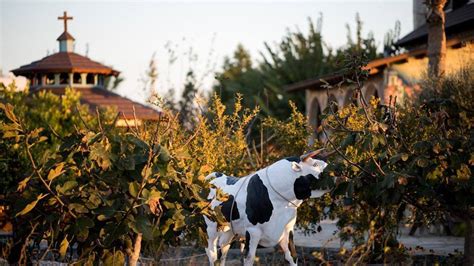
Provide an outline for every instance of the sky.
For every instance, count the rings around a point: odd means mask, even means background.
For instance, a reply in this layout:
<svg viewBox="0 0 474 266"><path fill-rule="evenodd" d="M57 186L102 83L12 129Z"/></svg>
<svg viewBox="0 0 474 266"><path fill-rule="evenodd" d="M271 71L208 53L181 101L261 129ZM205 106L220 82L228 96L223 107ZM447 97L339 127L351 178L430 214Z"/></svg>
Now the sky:
<svg viewBox="0 0 474 266"><path fill-rule="evenodd" d="M363 22L363 36L372 31L378 44L382 47L384 34L393 27L398 19L401 23L401 37L413 29L411 0L334 1L271 1L267 0L243 1L157 1L110 1L72 0L66 1L0 0L0 68L4 74L18 67L40 59L59 50L59 46L56 39L63 31L63 22L56 19L66 11L75 18L68 22L68 30L75 38L75 52L117 69L125 79L118 88L118 93L140 102L144 101L147 94L143 89L142 79L154 54L159 74L158 93L164 93L170 88L174 88L179 93L187 71L191 66L196 73L202 90L209 90L214 81L214 72L219 71L225 56L230 56L240 42L248 50L256 61L261 60L260 51L264 51L264 42L274 45L283 37L288 29L300 29L303 33L308 31L308 17L315 21L322 14L322 37L326 44L335 48L346 43L346 23L355 28L355 16L358 11ZM174 51L174 56L170 56L170 50Z"/></svg>

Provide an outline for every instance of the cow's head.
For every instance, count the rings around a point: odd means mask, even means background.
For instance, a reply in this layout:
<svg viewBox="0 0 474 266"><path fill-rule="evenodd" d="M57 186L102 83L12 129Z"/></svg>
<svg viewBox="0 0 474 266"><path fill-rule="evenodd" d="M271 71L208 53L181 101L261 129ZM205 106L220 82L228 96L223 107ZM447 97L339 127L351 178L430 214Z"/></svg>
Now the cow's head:
<svg viewBox="0 0 474 266"><path fill-rule="evenodd" d="M323 159L331 154L328 153L322 154L323 149L320 149L300 156L300 160L291 162L291 167L297 177L294 183L294 192L297 199L303 200L309 198L314 198L319 197L327 191L320 190L311 190L311 184L318 179L320 175L324 170L326 168L327 164Z"/></svg>

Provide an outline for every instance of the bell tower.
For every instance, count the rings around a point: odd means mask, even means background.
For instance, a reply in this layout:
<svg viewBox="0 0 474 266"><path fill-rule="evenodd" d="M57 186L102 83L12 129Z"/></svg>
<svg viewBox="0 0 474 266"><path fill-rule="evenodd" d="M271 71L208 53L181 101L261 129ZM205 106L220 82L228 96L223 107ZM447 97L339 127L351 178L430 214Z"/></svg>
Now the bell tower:
<svg viewBox="0 0 474 266"><path fill-rule="evenodd" d="M71 17L67 16L67 12L65 10L62 17L58 17L58 20L63 20L64 22L64 31L57 39L59 42L59 51L62 52L73 52L74 40L75 40L73 36L72 35L68 33L67 26L67 21L73 19L73 17Z"/></svg>

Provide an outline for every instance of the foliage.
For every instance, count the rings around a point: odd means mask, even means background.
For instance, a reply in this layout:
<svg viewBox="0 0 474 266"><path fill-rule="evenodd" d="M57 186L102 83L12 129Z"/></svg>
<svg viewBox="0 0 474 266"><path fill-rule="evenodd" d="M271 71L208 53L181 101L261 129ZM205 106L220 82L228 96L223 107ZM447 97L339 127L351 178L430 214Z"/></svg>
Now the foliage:
<svg viewBox="0 0 474 266"><path fill-rule="evenodd" d="M337 155L328 166L326 174L340 177L341 181L333 192L333 196L340 201L339 206L333 209L339 219L342 237L353 241L355 247L347 257L348 262L383 262L403 259L404 247L396 241L397 229L404 217L403 213L410 205L419 210L429 222L441 218L446 212L468 221L472 217L470 212L473 201L472 157L473 155L472 68L456 77L427 82L424 87L423 100L397 108L394 99L387 105L383 105L376 99L371 99L369 103L363 98L358 99L358 106L352 104L335 112L330 105L325 116L326 122L322 130L326 134L331 131L328 142ZM364 65L364 60L356 60L351 62L353 72L352 76L361 77L365 75L357 64ZM360 89L363 79L348 79ZM426 87L427 84L437 84L433 87Z"/></svg>
<svg viewBox="0 0 474 266"><path fill-rule="evenodd" d="M253 167L248 160L246 140L247 127L259 110L243 109L238 97L232 115L225 114L225 106L216 98L210 108L208 118L198 114L196 128L190 129L181 123L178 115L166 110L161 114L168 119L142 127L125 129L115 128L115 121L96 119L87 112L87 107L78 105L78 98L68 99L77 94L70 91L62 100L69 99L78 110L68 113L65 109L53 116L61 97L44 92L41 97L5 90L0 112L1 119L2 144L10 151L14 145L18 153L5 155L5 163L11 173L13 186L6 191L8 200L13 207L10 214L14 219L15 241L10 260L27 263L26 259L38 259L46 253L38 253L37 246L43 239L48 241L48 255L63 261L71 261L77 253L81 262L127 258L131 259L136 253L136 243L142 244L142 254L159 258L161 250L170 245L177 245L185 241L195 244L197 239L205 239L202 215L206 215L223 223L222 217L208 209L206 175L213 171L223 171L240 176ZM67 127L53 131L55 124L49 124L48 120L29 120L30 113L63 121L70 115L76 119ZM21 167L10 168L17 159L22 162ZM35 105L24 106L30 99L35 99ZM34 106L45 106L38 111Z"/></svg>
<svg viewBox="0 0 474 266"><path fill-rule="evenodd" d="M60 97L44 91L33 94L30 97L28 90L16 92L13 84L8 87L0 86L0 102L7 102L16 107L14 112L23 119L29 131L42 126L45 133L52 137L32 148L33 153L41 157L48 157L51 152L58 148L59 144L57 135L63 135L76 129L84 129L86 125L82 122L85 121L92 126L96 126L98 121L95 116L90 114L87 106L80 105L79 98L79 93L69 89L66 89L64 96ZM14 139L10 138L0 140L1 153L0 166L1 185L0 193L4 194L15 186L18 178L24 177L23 169L26 169L29 165L26 155L21 149ZM99 120L106 122L113 120L113 108L100 112ZM4 113L0 113L0 125L7 118Z"/></svg>
<svg viewBox="0 0 474 266"><path fill-rule="evenodd" d="M222 216L208 209L206 175L213 171L220 171L230 175L243 176L285 156L298 155L321 146L320 142L307 146L311 130L305 117L292 102L289 118L284 120L273 117L260 118L260 125L256 124L260 110L245 108L244 97L239 95L230 109L216 94L211 100L206 114L195 113L194 127L190 128L182 123L178 114L164 108L162 114L167 119L140 127L120 129L114 127L113 115L100 114L99 119L89 113L87 107L78 104L78 95L71 91L63 98L47 93L28 95L6 89L2 91L1 131L3 137L0 143L10 153L2 155L3 170L13 181L7 191L8 199L14 205L16 252L32 255L36 244L47 239L52 254L65 261L71 260L75 243L82 262L130 259L134 257L137 242L142 243L141 254L159 257L161 250L170 245L195 243L198 238L204 238L202 213L222 222ZM360 98L360 89L368 72L360 67L368 61L366 56L351 56L344 62L346 82L352 83L359 91L358 105L335 108L332 103L325 112L323 126L319 129L327 138L326 148L335 152L320 182L314 185L321 188L335 187L321 199L307 201L298 211L298 226L310 232L318 231L317 223L322 217L338 218L341 238L354 242L352 251L342 249L339 254L347 263L402 261L406 255L405 247L397 242L398 225L404 221L404 210L415 207L427 222L436 221L448 213L466 220L471 219L473 155L473 84L472 67L452 77L424 82L419 100L397 106L393 98L387 106L377 100ZM257 143L249 137L252 130L260 133L261 141ZM334 175L338 177L337 187L330 181Z"/></svg>

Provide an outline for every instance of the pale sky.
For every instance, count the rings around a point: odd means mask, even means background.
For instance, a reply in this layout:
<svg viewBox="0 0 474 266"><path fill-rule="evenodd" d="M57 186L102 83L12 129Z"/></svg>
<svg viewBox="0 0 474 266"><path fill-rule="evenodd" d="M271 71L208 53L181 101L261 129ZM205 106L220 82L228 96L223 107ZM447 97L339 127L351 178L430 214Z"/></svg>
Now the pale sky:
<svg viewBox="0 0 474 266"><path fill-rule="evenodd" d="M370 30L374 33L377 43L382 46L384 33L393 28L398 19L401 23L401 36L412 30L412 0L388 1L384 0L362 1L282 1L278 2L268 1L178 1L46 1L0 0L0 67L4 74L13 69L44 57L59 50L56 38L63 32L63 22L56 19L65 11L75 19L68 22L68 30L76 39L75 52L84 55L88 44L90 58L115 68L120 71L125 80L120 86L117 92L142 103L146 96L140 78L146 70L151 57L156 52L159 76L158 92L164 92L169 87L180 87L188 68L188 51L191 46L198 59L192 65L200 78L210 70L219 70L225 55L230 56L239 42L251 52L254 59L260 59L259 51L263 50L265 41L272 44L280 40L288 28L293 29L297 27L305 33L308 27L307 18L311 17L315 22L321 12L323 16L322 35L324 41L333 47L338 47L346 42L346 22L354 29L354 19L357 11L364 23L364 37ZM167 42L172 45L178 59L171 67L168 63ZM207 90L212 84L214 75L207 75L203 82L203 89Z"/></svg>

